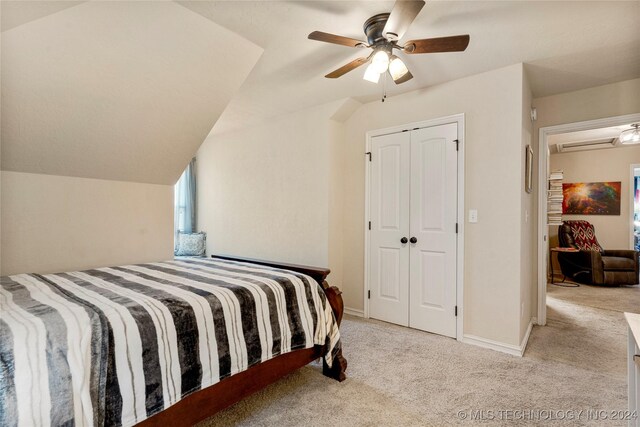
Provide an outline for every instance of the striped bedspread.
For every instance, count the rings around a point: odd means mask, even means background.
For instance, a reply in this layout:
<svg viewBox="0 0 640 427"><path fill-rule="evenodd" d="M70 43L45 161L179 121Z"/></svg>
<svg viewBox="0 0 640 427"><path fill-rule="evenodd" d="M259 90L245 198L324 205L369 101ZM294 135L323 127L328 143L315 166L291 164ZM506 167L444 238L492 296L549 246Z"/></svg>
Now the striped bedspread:
<svg viewBox="0 0 640 427"><path fill-rule="evenodd" d="M0 278L0 426L93 425L132 425L168 407L187 395L283 353L324 344L330 349L325 359L329 365L340 345L338 328L330 306L320 285L304 274L246 263L198 258L46 275L24 274Z"/></svg>

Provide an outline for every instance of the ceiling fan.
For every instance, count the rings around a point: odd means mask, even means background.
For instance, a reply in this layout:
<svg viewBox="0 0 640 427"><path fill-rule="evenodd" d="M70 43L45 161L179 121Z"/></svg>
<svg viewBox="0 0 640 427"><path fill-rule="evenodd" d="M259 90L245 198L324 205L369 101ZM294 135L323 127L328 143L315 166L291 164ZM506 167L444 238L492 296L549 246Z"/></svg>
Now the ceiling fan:
<svg viewBox="0 0 640 427"><path fill-rule="evenodd" d="M409 54L415 54L464 51L468 46L470 39L470 35L462 35L446 37L412 40L399 44L400 40L425 4L423 0L397 0L391 12L374 15L364 23L364 32L367 38L367 42L337 35L316 31L309 34L308 39L352 47L372 48L373 52L367 56L356 59L326 75L325 78L337 78L369 62L370 63L365 72L364 79L374 83L378 82L380 75L388 71L395 83L400 84L414 78L402 60L394 53L394 49Z"/></svg>

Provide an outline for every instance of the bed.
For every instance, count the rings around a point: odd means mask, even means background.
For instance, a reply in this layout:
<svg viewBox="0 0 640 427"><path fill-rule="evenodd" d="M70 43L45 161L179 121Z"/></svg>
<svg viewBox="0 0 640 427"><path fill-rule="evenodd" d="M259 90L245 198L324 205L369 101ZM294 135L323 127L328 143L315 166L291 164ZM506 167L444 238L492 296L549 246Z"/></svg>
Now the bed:
<svg viewBox="0 0 640 427"><path fill-rule="evenodd" d="M312 361L323 358L323 374L339 381L345 380L346 361L342 355L339 328L343 309L340 291L325 282L330 270L224 256L193 258L47 275L27 274L2 277L0 281L0 425L190 425L204 419Z"/></svg>

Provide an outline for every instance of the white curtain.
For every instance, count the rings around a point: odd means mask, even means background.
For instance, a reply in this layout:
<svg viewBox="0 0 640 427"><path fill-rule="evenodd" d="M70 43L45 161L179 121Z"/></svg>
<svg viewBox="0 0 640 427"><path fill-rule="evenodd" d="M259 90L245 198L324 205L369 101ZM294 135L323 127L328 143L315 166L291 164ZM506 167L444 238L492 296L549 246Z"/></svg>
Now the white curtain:
<svg viewBox="0 0 640 427"><path fill-rule="evenodd" d="M174 226L175 240L177 243L177 238L178 232L191 233L197 231L196 224L196 158L194 157L189 164L183 173L175 186L174 205L175 210L174 215Z"/></svg>

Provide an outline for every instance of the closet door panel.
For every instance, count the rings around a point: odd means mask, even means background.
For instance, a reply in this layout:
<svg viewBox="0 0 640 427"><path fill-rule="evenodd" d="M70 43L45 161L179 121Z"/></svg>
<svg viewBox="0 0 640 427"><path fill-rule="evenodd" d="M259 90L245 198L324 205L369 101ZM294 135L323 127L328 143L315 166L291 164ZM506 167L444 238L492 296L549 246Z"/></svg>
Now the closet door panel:
<svg viewBox="0 0 640 427"><path fill-rule="evenodd" d="M457 154L456 150L457 124L448 124L411 131L410 228L410 233L417 241L410 244L410 326L420 329L452 337L456 336L455 306L456 302L456 247L457 189Z"/></svg>
<svg viewBox="0 0 640 427"><path fill-rule="evenodd" d="M409 228L410 136L406 133L372 137L371 148L372 158L370 192L370 211L371 217L369 278L370 292L369 311L370 317L402 325L408 326L409 264L408 244L401 244L402 237L408 237Z"/></svg>

